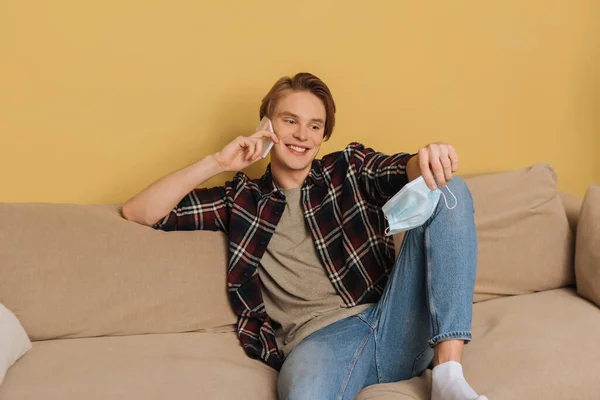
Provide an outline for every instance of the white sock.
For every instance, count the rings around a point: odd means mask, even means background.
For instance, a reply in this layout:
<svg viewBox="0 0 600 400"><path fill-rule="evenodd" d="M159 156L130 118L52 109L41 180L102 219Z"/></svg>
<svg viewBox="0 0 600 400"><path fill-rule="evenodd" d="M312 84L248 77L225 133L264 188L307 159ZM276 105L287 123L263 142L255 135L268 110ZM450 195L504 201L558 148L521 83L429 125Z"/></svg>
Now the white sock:
<svg viewBox="0 0 600 400"><path fill-rule="evenodd" d="M466 381L463 375L462 365L455 361L449 361L435 366L432 371L432 400L487 400L486 396L478 396L477 394Z"/></svg>

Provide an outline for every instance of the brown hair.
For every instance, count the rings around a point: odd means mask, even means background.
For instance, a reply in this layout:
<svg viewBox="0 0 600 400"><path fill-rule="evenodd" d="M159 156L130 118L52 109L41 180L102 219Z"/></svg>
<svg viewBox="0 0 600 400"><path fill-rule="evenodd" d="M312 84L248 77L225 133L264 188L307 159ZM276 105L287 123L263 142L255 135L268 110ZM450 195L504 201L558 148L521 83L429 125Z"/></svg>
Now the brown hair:
<svg viewBox="0 0 600 400"><path fill-rule="evenodd" d="M273 86L266 96L262 100L259 118L262 119L266 114L270 119L274 111L278 101L286 91L290 90L295 91L308 91L320 99L325 107L326 117L323 140L327 141L331 135L335 124L335 116L336 106L330 91L326 84L317 77L309 73L304 72L296 74L293 78L286 76L279 79Z"/></svg>

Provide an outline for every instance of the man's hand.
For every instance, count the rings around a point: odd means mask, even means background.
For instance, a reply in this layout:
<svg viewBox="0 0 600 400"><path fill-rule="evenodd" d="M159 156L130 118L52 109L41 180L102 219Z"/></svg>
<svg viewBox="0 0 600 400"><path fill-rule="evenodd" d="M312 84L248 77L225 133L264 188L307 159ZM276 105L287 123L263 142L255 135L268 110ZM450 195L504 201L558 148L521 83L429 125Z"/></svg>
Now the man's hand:
<svg viewBox="0 0 600 400"><path fill-rule="evenodd" d="M407 164L406 171L410 182L422 175L428 187L433 191L437 188L434 176L440 188L444 188L447 181L452 180L452 173L457 171L458 167L458 157L453 145L439 142L430 144L420 148L416 156L412 157Z"/></svg>
<svg viewBox="0 0 600 400"><path fill-rule="evenodd" d="M220 151L213 156L223 171L230 171L237 172L247 167L260 159L263 151L262 137L270 138L276 144L280 142L277 135L267 130L268 124L266 120L261 129L249 137L239 136L229 143Z"/></svg>

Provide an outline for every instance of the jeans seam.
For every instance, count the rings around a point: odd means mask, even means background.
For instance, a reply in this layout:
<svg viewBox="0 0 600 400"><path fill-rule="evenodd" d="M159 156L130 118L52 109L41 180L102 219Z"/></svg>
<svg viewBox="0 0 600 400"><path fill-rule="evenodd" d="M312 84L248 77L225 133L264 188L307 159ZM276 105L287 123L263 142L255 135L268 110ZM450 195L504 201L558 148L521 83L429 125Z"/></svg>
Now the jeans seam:
<svg viewBox="0 0 600 400"><path fill-rule="evenodd" d="M373 339L374 337L375 348L375 352L374 350L376 368L377 374L377 382L381 384L381 379L382 375L383 375L378 356L378 346L377 335L374 331Z"/></svg>
<svg viewBox="0 0 600 400"><path fill-rule="evenodd" d="M358 318L364 322L367 326L373 330L375 329L377 325L377 321L376 320L375 324L371 324L367 317L363 315L362 311L361 313L354 315Z"/></svg>
<svg viewBox="0 0 600 400"><path fill-rule="evenodd" d="M433 333L432 337L438 335L439 325L437 319L437 314L432 297L433 297L431 287L431 263L429 251L430 247L430 243L429 232L426 228L424 232L425 240L425 247L426 269L427 300L429 308L430 320Z"/></svg>
<svg viewBox="0 0 600 400"><path fill-rule="evenodd" d="M341 390L338 396L338 400L342 400L346 389L355 366L367 343L370 335L373 334L373 330L372 330L366 334L358 349L350 365L347 376L341 388Z"/></svg>
<svg viewBox="0 0 600 400"><path fill-rule="evenodd" d="M470 331L453 331L455 332L450 332L442 334L438 334L431 339L429 341L430 346L433 347L440 341L443 339L452 338L452 339L465 340L466 344L472 340L472 335Z"/></svg>

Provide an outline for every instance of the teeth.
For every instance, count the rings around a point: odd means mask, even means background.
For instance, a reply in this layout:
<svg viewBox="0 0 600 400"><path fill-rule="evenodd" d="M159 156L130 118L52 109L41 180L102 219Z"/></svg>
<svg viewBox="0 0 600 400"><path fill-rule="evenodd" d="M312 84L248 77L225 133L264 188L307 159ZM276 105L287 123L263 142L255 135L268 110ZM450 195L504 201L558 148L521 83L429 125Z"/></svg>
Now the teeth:
<svg viewBox="0 0 600 400"><path fill-rule="evenodd" d="M298 146L289 145L288 147L298 152L302 152L306 151L306 148L296 147Z"/></svg>

